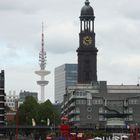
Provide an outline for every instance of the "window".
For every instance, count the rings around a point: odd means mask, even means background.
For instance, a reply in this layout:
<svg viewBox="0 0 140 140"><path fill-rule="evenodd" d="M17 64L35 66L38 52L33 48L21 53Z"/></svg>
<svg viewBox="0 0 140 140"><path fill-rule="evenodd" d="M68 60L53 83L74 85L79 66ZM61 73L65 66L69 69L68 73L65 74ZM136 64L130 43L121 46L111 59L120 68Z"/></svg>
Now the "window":
<svg viewBox="0 0 140 140"><path fill-rule="evenodd" d="M129 117L129 121L132 121L133 120L133 116L131 114Z"/></svg>
<svg viewBox="0 0 140 140"><path fill-rule="evenodd" d="M101 115L99 115L99 121L103 121L104 119L105 118Z"/></svg>
<svg viewBox="0 0 140 140"><path fill-rule="evenodd" d="M80 100L76 100L76 104L80 104Z"/></svg>
<svg viewBox="0 0 140 140"><path fill-rule="evenodd" d="M87 119L92 119L92 116L91 115L87 115Z"/></svg>
<svg viewBox="0 0 140 140"><path fill-rule="evenodd" d="M76 104L86 104L86 100L76 100Z"/></svg>
<svg viewBox="0 0 140 140"><path fill-rule="evenodd" d="M103 104L103 100L101 99L93 99L93 104Z"/></svg>
<svg viewBox="0 0 140 140"><path fill-rule="evenodd" d="M76 112L80 112L80 110L77 106L75 110Z"/></svg>
<svg viewBox="0 0 140 140"><path fill-rule="evenodd" d="M133 113L133 108L131 106L129 109L129 113Z"/></svg>
<svg viewBox="0 0 140 140"><path fill-rule="evenodd" d="M77 91L76 96L79 96L79 93Z"/></svg>
<svg viewBox="0 0 140 140"><path fill-rule="evenodd" d="M87 105L92 105L92 100L87 100Z"/></svg>
<svg viewBox="0 0 140 140"><path fill-rule="evenodd" d="M130 99L129 102L129 104L137 104L138 100L137 102L137 99Z"/></svg>
<svg viewBox="0 0 140 140"><path fill-rule="evenodd" d="M103 113L103 108L101 106L99 109L99 113Z"/></svg>
<svg viewBox="0 0 140 140"><path fill-rule="evenodd" d="M90 112L92 111L92 107L87 107L87 111Z"/></svg>
<svg viewBox="0 0 140 140"><path fill-rule="evenodd" d="M82 102L82 104L86 104L86 100L81 100Z"/></svg>

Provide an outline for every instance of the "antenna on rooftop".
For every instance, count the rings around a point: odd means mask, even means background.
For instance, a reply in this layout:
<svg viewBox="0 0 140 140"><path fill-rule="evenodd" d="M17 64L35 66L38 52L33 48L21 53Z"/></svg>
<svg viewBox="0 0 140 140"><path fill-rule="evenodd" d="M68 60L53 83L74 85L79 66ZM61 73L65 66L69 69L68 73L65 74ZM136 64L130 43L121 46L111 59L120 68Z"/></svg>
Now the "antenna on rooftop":
<svg viewBox="0 0 140 140"><path fill-rule="evenodd" d="M139 86L140 84L140 80L139 82L140 78L140 77L137 77L137 86Z"/></svg>

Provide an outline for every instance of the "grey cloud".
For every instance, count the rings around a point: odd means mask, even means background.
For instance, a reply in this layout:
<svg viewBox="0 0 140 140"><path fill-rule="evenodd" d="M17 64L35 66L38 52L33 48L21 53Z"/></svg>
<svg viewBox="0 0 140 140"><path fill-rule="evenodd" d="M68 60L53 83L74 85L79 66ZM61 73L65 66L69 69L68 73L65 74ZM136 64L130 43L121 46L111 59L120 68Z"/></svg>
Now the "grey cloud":
<svg viewBox="0 0 140 140"><path fill-rule="evenodd" d="M41 7L39 2L30 0L31 1L26 2L28 1L20 0L21 1L17 0L6 0L4 1L0 1L0 11L3 12L9 12L7 11L12 12L18 12L28 14L37 13L35 12L40 11Z"/></svg>
<svg viewBox="0 0 140 140"><path fill-rule="evenodd" d="M99 80L106 80L111 84L137 84L137 79L140 74L139 69L137 66L128 65L128 63L122 62L123 61L123 57L121 61L121 58L117 63L110 63L110 62L113 57L112 58L111 56L110 61L98 61L99 66L98 67L98 74Z"/></svg>
<svg viewBox="0 0 140 140"><path fill-rule="evenodd" d="M79 19L81 7L84 5L84 0L73 0L69 1L63 0L0 0L0 15L2 18L0 25L0 44L3 43L5 44L5 49L9 51L3 54L10 61L11 59L15 61L18 57L19 62L17 62L11 69L11 62L5 64L5 67L8 67L6 72L8 76L6 81L7 83L6 91L10 88L18 88L12 83L10 87L10 83L14 81L8 79L13 79L16 74L19 78L15 81L26 80L26 74L29 82L17 86L20 88L24 87L25 88L31 89L30 86L37 90L39 89L35 81L40 77L35 77L34 71L36 66L39 70L38 61L38 54L40 49L41 43L41 22L44 21L45 23L45 44L47 52L47 68L53 72L55 67L68 62L73 63L77 63L77 55L76 50L79 44ZM131 63L127 63L126 61L129 56L133 57L138 58L140 51L140 43L139 39L140 33L139 25L140 1L138 0L99 0L95 1L93 0L89 0L94 9L95 15L95 23L96 41L96 45L99 51L98 54L98 69L99 79L103 79L110 82L119 83L126 81L130 82L130 80L135 83L135 79L139 73L139 64L135 65L131 65L135 59L130 58ZM53 79L50 74L50 82L47 88L50 90L48 96L52 95L53 89L52 85ZM0 56L0 60L4 62L3 57ZM27 67L31 67L25 69L25 63ZM3 47L0 45L0 49ZM17 68L21 66L21 69ZM32 73L32 76L28 76Z"/></svg>
<svg viewBox="0 0 140 140"><path fill-rule="evenodd" d="M140 11L140 1L138 0L129 1L127 0L127 1L122 3L121 9L121 13L125 16L124 17L136 20L140 20L140 13L139 15Z"/></svg>

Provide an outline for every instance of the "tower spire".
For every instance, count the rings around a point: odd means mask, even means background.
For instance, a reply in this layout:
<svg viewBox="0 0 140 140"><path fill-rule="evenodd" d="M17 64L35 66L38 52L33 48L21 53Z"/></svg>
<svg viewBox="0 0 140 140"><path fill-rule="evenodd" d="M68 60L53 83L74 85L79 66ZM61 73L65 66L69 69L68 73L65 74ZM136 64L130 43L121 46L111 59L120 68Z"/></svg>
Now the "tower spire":
<svg viewBox="0 0 140 140"><path fill-rule="evenodd" d="M44 70L46 66L46 51L44 49L44 26L42 22L42 39L41 46L41 50L39 54L39 63L41 70Z"/></svg>
<svg viewBox="0 0 140 140"><path fill-rule="evenodd" d="M45 80L45 76L51 73L50 72L50 71L45 70L46 66L46 52L44 48L44 26L42 22L42 26L41 41L41 49L39 55L39 60L40 70L34 72L36 73L36 74L40 76L41 79L38 81L37 82L38 86L39 84L41 88L41 102L44 102L45 100L45 87L48 83L49 82Z"/></svg>
<svg viewBox="0 0 140 140"><path fill-rule="evenodd" d="M85 3L85 5L89 5L90 4L89 0L86 0Z"/></svg>
<svg viewBox="0 0 140 140"><path fill-rule="evenodd" d="M44 25L42 21L42 52L44 49Z"/></svg>

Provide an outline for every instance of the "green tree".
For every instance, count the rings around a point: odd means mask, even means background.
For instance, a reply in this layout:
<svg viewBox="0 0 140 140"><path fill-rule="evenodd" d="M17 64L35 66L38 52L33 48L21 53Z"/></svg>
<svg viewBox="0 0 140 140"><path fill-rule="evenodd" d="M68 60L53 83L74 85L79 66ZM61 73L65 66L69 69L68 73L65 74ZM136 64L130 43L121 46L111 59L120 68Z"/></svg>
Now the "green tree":
<svg viewBox="0 0 140 140"><path fill-rule="evenodd" d="M50 101L51 100L47 100L46 102L39 104L37 102L32 96L27 96L24 102L20 105L19 110L19 124L22 125L32 125L32 119L34 119L36 123L36 125L47 125L47 121L49 118L50 122L50 126L51 125L55 126L59 124L60 120L60 114L56 111L54 107Z"/></svg>
<svg viewBox="0 0 140 140"><path fill-rule="evenodd" d="M46 126L47 125L47 121L49 118L50 122L50 125L57 125L59 122L59 116L61 115L59 115L50 101L51 100L49 100L45 101L45 102L40 104L39 106L39 110L38 115L39 113L39 120L38 118L39 122L37 123L42 124L43 122Z"/></svg>
<svg viewBox="0 0 140 140"><path fill-rule="evenodd" d="M20 105L19 110L19 124L23 125L27 124L25 125L32 125L32 119L34 119L36 121L38 117L38 106L39 106L36 100L31 96L27 96L25 99L25 102L24 100L23 104Z"/></svg>
<svg viewBox="0 0 140 140"><path fill-rule="evenodd" d="M6 113L11 111L10 107L6 105L5 108Z"/></svg>

